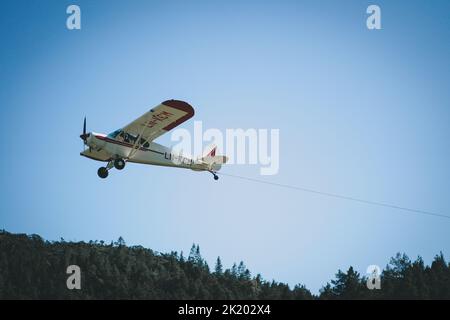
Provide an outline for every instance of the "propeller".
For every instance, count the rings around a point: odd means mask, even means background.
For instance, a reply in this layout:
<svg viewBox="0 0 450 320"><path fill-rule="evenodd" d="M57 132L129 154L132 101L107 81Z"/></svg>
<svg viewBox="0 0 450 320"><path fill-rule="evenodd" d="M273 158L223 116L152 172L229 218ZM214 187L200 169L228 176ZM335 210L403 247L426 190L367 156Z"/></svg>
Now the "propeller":
<svg viewBox="0 0 450 320"><path fill-rule="evenodd" d="M86 132L86 117L84 117L83 130L82 135L81 133L80 138L84 141L84 145L86 145L87 141L87 139L90 135L90 134Z"/></svg>

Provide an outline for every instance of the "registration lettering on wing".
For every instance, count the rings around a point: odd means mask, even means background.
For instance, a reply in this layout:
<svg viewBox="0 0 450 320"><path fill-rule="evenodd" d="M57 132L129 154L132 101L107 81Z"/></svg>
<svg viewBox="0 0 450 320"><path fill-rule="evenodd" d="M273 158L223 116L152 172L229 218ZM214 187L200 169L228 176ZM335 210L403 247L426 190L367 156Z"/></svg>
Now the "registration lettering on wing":
<svg viewBox="0 0 450 320"><path fill-rule="evenodd" d="M149 128L152 128L159 123L160 123L168 119L174 115L174 114L171 113L166 111L162 111L156 114L152 114L152 115L151 119L150 119L144 123L145 126Z"/></svg>

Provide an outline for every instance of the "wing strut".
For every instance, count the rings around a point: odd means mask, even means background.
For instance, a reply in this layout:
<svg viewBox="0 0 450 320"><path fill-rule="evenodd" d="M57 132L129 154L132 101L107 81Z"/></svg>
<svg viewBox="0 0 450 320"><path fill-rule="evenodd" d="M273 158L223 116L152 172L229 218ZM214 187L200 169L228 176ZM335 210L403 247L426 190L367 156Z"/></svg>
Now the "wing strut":
<svg viewBox="0 0 450 320"><path fill-rule="evenodd" d="M143 128L139 135L138 135L136 140L132 148L129 153L127 158L129 159L133 157L140 148L142 146L147 142L148 142L149 138L145 139L143 143L139 143L141 139L141 138L145 132L147 126L144 122Z"/></svg>

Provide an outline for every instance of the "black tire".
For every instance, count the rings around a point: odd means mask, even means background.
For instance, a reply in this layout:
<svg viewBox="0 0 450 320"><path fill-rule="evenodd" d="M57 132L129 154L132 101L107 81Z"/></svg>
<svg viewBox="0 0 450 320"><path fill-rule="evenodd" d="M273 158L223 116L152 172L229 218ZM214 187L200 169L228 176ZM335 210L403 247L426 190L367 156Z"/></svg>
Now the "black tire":
<svg viewBox="0 0 450 320"><path fill-rule="evenodd" d="M114 167L118 170L122 170L125 166L125 161L122 159L115 159L114 162Z"/></svg>
<svg viewBox="0 0 450 320"><path fill-rule="evenodd" d="M103 179L105 179L108 175L108 171L106 167L100 167L97 172L99 177Z"/></svg>

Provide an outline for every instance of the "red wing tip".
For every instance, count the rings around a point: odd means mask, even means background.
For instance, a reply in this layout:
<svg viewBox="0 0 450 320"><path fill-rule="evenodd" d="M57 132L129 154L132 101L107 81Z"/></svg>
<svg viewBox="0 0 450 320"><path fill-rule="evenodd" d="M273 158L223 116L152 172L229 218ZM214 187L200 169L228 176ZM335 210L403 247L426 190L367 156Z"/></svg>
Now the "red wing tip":
<svg viewBox="0 0 450 320"><path fill-rule="evenodd" d="M183 101L177 100L172 100L167 100L161 103L164 105L175 109L176 109L180 110L186 113L185 115L176 121L163 128L163 130L168 131L194 116L194 110L192 106L187 103Z"/></svg>
<svg viewBox="0 0 450 320"><path fill-rule="evenodd" d="M167 100L161 103L164 105L177 109L181 110L188 113L189 114L193 115L194 114L194 110L192 106L185 102L180 100L175 100L171 99L173 100Z"/></svg>

